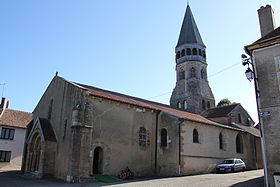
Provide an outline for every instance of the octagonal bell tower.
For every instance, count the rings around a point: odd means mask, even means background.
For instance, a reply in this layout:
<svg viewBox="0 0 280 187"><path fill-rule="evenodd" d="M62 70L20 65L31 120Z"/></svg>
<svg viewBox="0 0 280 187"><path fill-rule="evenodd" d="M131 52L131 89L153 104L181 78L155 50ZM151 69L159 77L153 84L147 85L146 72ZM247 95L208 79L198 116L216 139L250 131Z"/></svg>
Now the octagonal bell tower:
<svg viewBox="0 0 280 187"><path fill-rule="evenodd" d="M175 49L176 57L176 85L172 93L170 100L170 105L175 108L195 113L200 113L209 108L215 107L215 101L214 96L208 82L207 74L206 51L206 47L203 42L196 24L189 5L187 7L181 29L179 39L177 45Z"/></svg>

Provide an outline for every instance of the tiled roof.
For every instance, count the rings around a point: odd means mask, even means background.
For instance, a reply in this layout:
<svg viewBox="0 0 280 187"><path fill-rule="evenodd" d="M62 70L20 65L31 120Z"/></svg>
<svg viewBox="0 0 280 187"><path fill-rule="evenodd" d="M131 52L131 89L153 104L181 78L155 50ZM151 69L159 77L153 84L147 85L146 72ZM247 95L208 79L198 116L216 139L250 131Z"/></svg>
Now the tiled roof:
<svg viewBox="0 0 280 187"><path fill-rule="evenodd" d="M229 105L213 108L207 110L202 113L203 116L208 118L225 117L238 105L239 105L238 103L236 104Z"/></svg>
<svg viewBox="0 0 280 187"><path fill-rule="evenodd" d="M82 89L87 90L91 95L99 97L116 101L129 104L138 106L146 108L153 110L162 111L178 117L178 118L182 118L187 120L201 123L205 124L218 126L232 129L239 130L239 129L220 124L212 121L200 115L172 108L168 105L163 104L154 102L139 98L126 95L94 87L87 85L72 82L68 81L68 82L73 84L81 88Z"/></svg>
<svg viewBox="0 0 280 187"><path fill-rule="evenodd" d="M9 126L11 127L26 128L29 123L32 119L32 113L25 112L16 110L10 109L7 108L2 111L2 115L0 117L0 125Z"/></svg>
<svg viewBox="0 0 280 187"><path fill-rule="evenodd" d="M40 118L39 118L42 131L43 135L45 140L56 142L56 137L51 124L50 123L48 119Z"/></svg>

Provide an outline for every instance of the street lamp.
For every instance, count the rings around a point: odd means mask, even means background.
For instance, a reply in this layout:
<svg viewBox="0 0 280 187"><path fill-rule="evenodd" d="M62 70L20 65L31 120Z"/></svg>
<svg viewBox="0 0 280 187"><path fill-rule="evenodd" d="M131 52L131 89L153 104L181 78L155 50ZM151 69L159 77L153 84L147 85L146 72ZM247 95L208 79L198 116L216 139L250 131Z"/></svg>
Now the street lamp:
<svg viewBox="0 0 280 187"><path fill-rule="evenodd" d="M255 79L255 77L254 72L250 69L249 65L251 65L254 70L254 66L251 60L251 58L244 54L241 55L242 61L242 65L244 66L248 65L248 67L246 71L245 70L245 74L248 80L251 81L254 79Z"/></svg>
<svg viewBox="0 0 280 187"><path fill-rule="evenodd" d="M245 70L245 74L248 80L250 81L254 79L254 72L248 67L246 71Z"/></svg>
<svg viewBox="0 0 280 187"><path fill-rule="evenodd" d="M242 65L245 66L247 65L248 66L246 71L245 72L246 78L250 81L254 80L254 84L256 100L258 116L259 124L260 136L261 140L262 154L264 166L265 184L266 187L268 187L268 174L266 158L265 151L265 141L263 133L264 131L263 127L262 118L263 117L265 112L260 112L259 103L259 93L257 85L257 80L255 71L256 71L253 63L251 58L244 54L241 55L242 61ZM269 112L264 116L269 116L270 114L270 112ZM251 69L250 67L251 64Z"/></svg>

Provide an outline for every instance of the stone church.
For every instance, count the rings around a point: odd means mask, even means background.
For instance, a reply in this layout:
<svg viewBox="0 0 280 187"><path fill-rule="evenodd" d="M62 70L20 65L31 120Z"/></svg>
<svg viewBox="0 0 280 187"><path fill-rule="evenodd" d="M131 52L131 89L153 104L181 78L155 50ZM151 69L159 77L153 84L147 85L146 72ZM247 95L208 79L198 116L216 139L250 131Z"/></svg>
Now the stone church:
<svg viewBox="0 0 280 187"><path fill-rule="evenodd" d="M215 100L207 79L206 47L203 42L191 11L188 4L176 49L176 67L177 81L170 100L170 106L163 104L70 81L56 75L52 80L33 112L33 121L28 128L23 166L24 171L39 177L50 176L68 181L77 182L89 178L95 174L115 175L127 167L138 177L143 176L175 176L211 172L215 169L215 165L225 158L239 157L246 162L248 169L262 168L259 134L258 130L252 127L253 121L246 111L238 104L215 108Z"/></svg>

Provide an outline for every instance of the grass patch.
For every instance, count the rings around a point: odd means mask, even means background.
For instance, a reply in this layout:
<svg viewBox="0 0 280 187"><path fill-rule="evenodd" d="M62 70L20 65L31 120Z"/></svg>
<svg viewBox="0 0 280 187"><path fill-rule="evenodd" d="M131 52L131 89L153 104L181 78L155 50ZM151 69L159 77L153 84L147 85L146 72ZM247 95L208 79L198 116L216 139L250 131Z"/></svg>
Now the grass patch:
<svg viewBox="0 0 280 187"><path fill-rule="evenodd" d="M122 181L122 180L114 176L106 175L94 175L95 179L100 182L107 183L114 183Z"/></svg>

